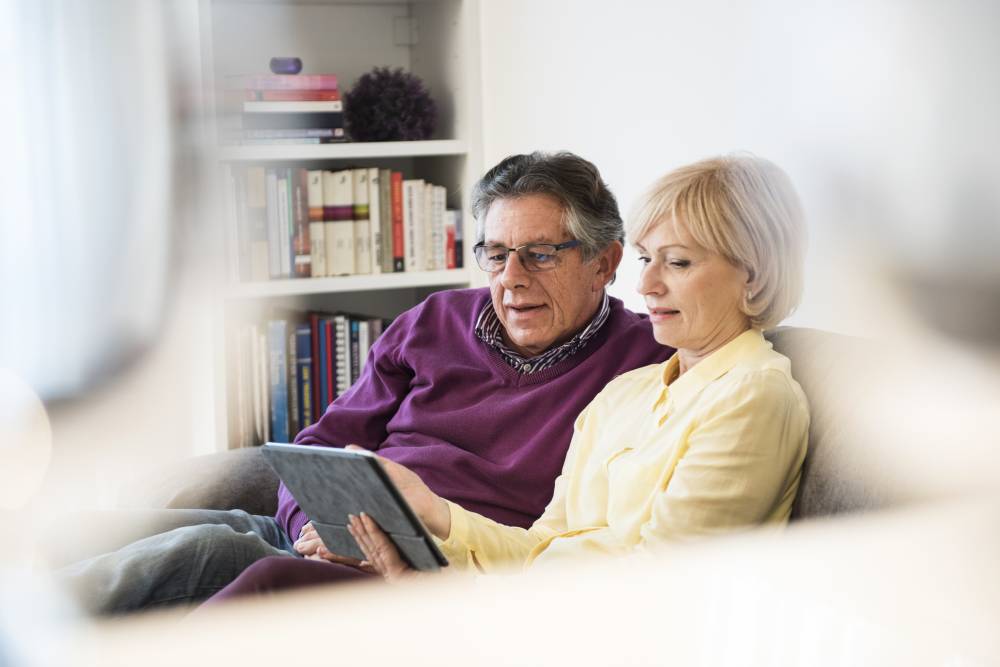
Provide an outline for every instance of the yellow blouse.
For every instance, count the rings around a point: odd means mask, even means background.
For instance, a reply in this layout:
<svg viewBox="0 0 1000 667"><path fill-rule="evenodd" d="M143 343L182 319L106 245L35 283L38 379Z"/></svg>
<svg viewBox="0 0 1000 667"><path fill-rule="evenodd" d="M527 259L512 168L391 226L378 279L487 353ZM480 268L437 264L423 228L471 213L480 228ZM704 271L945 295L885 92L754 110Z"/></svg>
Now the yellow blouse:
<svg viewBox="0 0 1000 667"><path fill-rule="evenodd" d="M561 475L555 482L554 496L543 514L529 529L505 526L450 503L451 531L447 540L437 542L454 567L485 571L550 562L563 557L603 554L622 555L691 537L703 536L763 523L787 521L795 497L806 450L809 418L807 399L790 373L790 360L774 351L758 330L748 330L678 377L679 360L676 354L663 364L643 367L617 377L601 391L576 420L573 437Z"/></svg>

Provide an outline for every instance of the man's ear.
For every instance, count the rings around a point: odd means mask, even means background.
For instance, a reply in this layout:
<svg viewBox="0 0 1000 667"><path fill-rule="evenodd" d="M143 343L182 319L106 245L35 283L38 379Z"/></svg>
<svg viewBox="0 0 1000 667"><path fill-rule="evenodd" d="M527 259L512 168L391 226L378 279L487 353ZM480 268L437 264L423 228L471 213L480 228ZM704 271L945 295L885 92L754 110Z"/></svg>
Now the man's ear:
<svg viewBox="0 0 1000 667"><path fill-rule="evenodd" d="M620 242L614 241L605 248L594 260L597 268L592 286L594 291L598 291L602 290L613 281L614 277L623 257L623 247Z"/></svg>

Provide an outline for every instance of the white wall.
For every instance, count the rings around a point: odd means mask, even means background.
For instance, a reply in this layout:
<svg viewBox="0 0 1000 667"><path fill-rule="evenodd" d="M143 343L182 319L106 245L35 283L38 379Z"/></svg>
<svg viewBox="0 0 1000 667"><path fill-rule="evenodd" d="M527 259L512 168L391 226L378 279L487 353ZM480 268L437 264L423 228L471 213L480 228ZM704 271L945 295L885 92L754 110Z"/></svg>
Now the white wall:
<svg viewBox="0 0 1000 667"><path fill-rule="evenodd" d="M916 267L991 266L1000 242L1000 226L993 221L1000 202L997 119L1000 115L1000 50L993 38L1000 14L996 2L847 1L818 3L773 0L677 2L534 0L485 0L482 13L485 164L490 165L508 154L539 149L570 149L596 162L627 212L645 185L672 167L720 152L749 150L783 165L798 186L809 216L810 241L805 302L790 323L857 333L887 333L908 315L891 296L892 284L879 278ZM613 291L638 311L643 303L633 292L639 265L630 251Z"/></svg>

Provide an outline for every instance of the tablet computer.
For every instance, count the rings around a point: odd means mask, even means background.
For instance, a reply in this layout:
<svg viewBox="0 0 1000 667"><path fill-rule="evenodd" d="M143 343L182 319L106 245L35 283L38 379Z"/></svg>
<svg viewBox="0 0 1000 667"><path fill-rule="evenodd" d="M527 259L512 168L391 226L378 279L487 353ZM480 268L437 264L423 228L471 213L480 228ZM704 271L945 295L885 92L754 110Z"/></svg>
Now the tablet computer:
<svg viewBox="0 0 1000 667"><path fill-rule="evenodd" d="M388 535L411 566L419 570L436 570L449 564L425 527L393 483L374 454L368 451L347 450L323 446L268 443L262 446L262 454L289 490L309 519L329 551L363 561L364 555L347 529L348 515L364 512L373 518Z"/></svg>

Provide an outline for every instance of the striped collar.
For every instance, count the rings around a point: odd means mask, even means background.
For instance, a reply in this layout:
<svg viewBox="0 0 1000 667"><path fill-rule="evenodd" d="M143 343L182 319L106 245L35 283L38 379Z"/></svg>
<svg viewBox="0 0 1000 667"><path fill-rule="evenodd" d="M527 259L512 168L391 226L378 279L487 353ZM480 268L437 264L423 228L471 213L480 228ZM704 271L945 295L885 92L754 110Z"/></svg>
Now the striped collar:
<svg viewBox="0 0 1000 667"><path fill-rule="evenodd" d="M503 327L491 303L487 302L480 314L475 325L475 333L477 337L500 354L506 363L522 374L530 374L550 367L568 358L580 350L597 333L610 315L610 299L605 290L598 312L588 325L570 340L535 357L526 358L511 349L502 338Z"/></svg>

